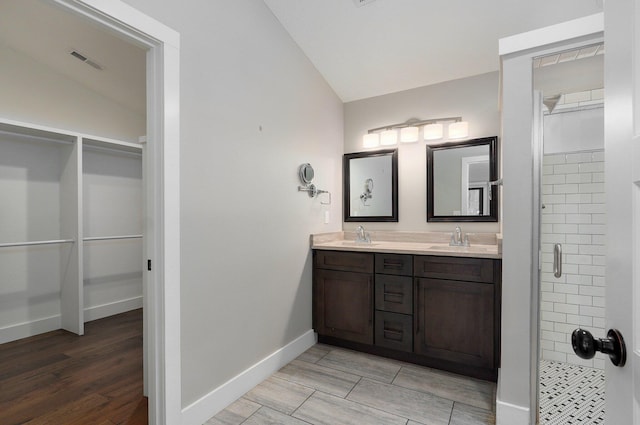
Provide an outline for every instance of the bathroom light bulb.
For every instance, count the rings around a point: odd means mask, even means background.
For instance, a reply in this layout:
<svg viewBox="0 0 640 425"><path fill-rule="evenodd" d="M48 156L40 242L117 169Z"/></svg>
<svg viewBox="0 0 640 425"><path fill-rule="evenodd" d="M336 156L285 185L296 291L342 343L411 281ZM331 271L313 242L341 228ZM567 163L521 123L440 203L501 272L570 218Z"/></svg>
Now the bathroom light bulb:
<svg viewBox="0 0 640 425"><path fill-rule="evenodd" d="M368 148L373 148L379 146L380 142L379 141L379 134L375 133L368 133L363 136L363 147Z"/></svg>
<svg viewBox="0 0 640 425"><path fill-rule="evenodd" d="M455 139L467 137L469 133L469 126L468 122L463 121L459 122L455 122L449 125L448 131L449 131L448 137L451 139Z"/></svg>
<svg viewBox="0 0 640 425"><path fill-rule="evenodd" d="M423 127L423 136L424 140L435 140L443 138L443 125L440 123L434 123L432 124L428 124Z"/></svg>
<svg viewBox="0 0 640 425"><path fill-rule="evenodd" d="M400 134L400 141L404 143L406 143L417 142L419 137L419 129L420 128L411 126L412 127L405 127L401 129Z"/></svg>
<svg viewBox="0 0 640 425"><path fill-rule="evenodd" d="M380 144L383 145L396 145L397 143L398 138L398 134L396 130L386 130L381 133Z"/></svg>

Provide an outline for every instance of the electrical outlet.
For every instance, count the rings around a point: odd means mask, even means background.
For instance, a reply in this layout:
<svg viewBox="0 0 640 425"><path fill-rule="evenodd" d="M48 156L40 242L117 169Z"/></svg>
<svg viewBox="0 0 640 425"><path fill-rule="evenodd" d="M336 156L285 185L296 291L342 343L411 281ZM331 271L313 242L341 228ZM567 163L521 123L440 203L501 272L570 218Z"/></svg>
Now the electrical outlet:
<svg viewBox="0 0 640 425"><path fill-rule="evenodd" d="M330 222L330 211L325 211L324 214L324 224L329 224Z"/></svg>
<svg viewBox="0 0 640 425"><path fill-rule="evenodd" d="M373 2L374 0L353 0L356 6L359 7L360 7Z"/></svg>

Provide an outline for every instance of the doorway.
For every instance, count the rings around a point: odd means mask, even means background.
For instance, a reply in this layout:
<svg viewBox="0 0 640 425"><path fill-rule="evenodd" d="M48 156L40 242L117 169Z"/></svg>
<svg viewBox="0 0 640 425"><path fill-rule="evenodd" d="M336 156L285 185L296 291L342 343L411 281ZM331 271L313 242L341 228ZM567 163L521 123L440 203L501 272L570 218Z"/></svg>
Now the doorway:
<svg viewBox="0 0 640 425"><path fill-rule="evenodd" d="M179 423L181 416L180 341L180 266L179 161L179 68L180 38L178 33L120 0L105 2L98 0L51 0L46 3L54 4L90 23L146 50L147 75L146 82L147 143L145 147L144 176L147 182L144 192L145 216L145 238L144 249L146 285L144 296L148 313L145 322L147 341L145 358L148 362L149 421L156 424Z"/></svg>
<svg viewBox="0 0 640 425"><path fill-rule="evenodd" d="M540 163L540 216L539 247L541 254L539 281L539 369L538 391L540 424L603 424L605 416L605 357L600 355L592 359L582 359L573 353L571 335L574 329L585 327L600 335L605 333L605 242L606 216L604 172L604 44L598 43L535 58L533 62L534 88L540 92L539 132L541 136Z"/></svg>

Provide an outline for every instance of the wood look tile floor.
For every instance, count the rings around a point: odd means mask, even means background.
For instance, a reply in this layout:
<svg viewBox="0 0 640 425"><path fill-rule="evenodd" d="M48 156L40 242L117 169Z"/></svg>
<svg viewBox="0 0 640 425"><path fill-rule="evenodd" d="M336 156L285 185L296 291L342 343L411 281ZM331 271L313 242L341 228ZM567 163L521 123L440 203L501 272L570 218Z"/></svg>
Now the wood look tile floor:
<svg viewBox="0 0 640 425"><path fill-rule="evenodd" d="M266 424L301 425L382 425L386 424L411 425L484 425L495 424L495 384L493 383L322 344L317 344L209 420L204 425L262 425Z"/></svg>

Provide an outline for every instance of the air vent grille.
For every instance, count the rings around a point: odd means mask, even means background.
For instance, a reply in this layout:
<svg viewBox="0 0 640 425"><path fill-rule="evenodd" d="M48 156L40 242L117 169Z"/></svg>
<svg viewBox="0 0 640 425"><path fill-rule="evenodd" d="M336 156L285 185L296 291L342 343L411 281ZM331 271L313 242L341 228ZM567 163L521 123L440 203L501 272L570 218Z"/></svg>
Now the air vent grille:
<svg viewBox="0 0 640 425"><path fill-rule="evenodd" d="M100 70L104 69L99 64L92 60L87 57L81 53L75 50L73 50L69 52L70 55L77 59L94 68L95 69Z"/></svg>

